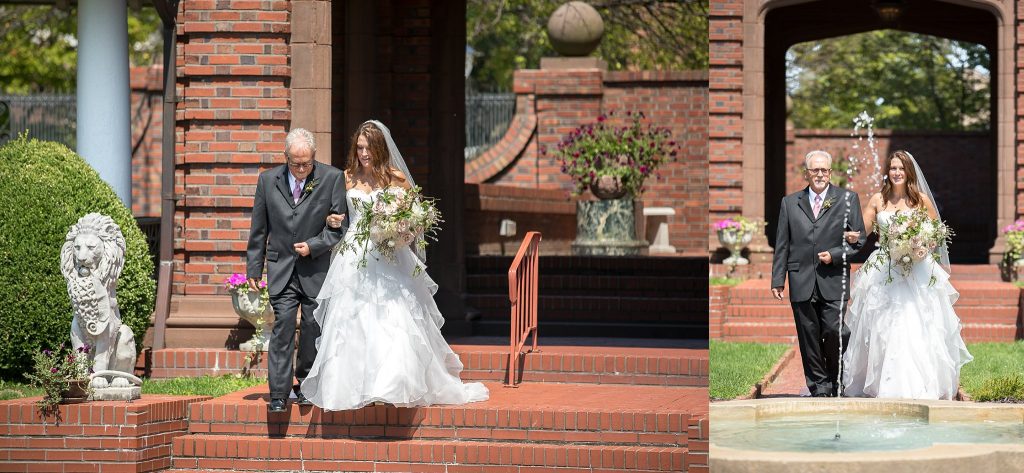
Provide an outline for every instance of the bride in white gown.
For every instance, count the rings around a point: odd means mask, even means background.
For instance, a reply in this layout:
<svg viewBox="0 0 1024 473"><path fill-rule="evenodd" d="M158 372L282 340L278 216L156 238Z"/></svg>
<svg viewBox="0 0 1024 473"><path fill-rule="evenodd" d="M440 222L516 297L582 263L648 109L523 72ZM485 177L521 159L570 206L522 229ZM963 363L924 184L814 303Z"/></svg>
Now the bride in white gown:
<svg viewBox="0 0 1024 473"><path fill-rule="evenodd" d="M850 305L846 321L851 330L848 346L843 357L844 395L887 398L930 399L951 399L956 395L961 367L972 359L960 335L961 323L952 306L960 296L949 281L947 249L943 245L940 250L940 263L929 257L915 264L906 276L899 270L888 271L887 263L882 262L873 267L869 264L878 260L878 249L870 255L867 262L854 274ZM932 195L916 162L910 153L901 150L893 153L884 167L882 191L872 197L864 210L865 228L872 228L875 222L884 227L895 214L924 207L931 218L939 218ZM857 233L847 232L847 240L855 240Z"/></svg>
<svg viewBox="0 0 1024 473"><path fill-rule="evenodd" d="M427 275L421 259L408 246L395 251L396 262L380 257L371 249L362 268L357 267L361 256L353 252L339 253L334 257L317 301L314 317L321 327L321 336L317 341L317 356L309 373L301 385L301 392L314 404L326 410L356 409L377 401L403 407L464 403L486 400L490 394L482 383L462 383L459 377L463 365L441 335L440 328L444 321L432 297L438 287ZM357 201L368 200L386 186L412 187L412 178L386 127L376 120L361 124L354 137L348 165L345 171L350 228L362 217ZM337 227L341 225L340 215L331 215L327 224ZM347 232L345 241L352 241L355 232Z"/></svg>

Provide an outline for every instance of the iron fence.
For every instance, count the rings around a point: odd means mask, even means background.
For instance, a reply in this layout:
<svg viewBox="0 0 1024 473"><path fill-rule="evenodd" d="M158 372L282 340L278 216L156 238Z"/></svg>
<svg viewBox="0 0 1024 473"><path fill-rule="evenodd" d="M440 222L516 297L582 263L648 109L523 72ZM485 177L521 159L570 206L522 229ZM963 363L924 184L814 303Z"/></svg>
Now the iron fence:
<svg viewBox="0 0 1024 473"><path fill-rule="evenodd" d="M466 132L465 159L469 161L481 154L500 140L505 134L514 115L516 98L514 93L484 93L467 91L465 101Z"/></svg>
<svg viewBox="0 0 1024 473"><path fill-rule="evenodd" d="M8 95L0 95L0 144L25 132L32 138L63 143L73 150L76 146L76 99L74 95L47 94L30 96Z"/></svg>

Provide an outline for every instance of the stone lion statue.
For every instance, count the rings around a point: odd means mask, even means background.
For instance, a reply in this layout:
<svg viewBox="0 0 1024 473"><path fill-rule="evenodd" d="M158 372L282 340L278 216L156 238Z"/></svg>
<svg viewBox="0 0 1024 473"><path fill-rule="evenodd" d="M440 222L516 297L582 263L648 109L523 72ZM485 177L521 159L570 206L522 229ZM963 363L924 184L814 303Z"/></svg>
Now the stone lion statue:
<svg viewBox="0 0 1024 473"><path fill-rule="evenodd" d="M130 327L122 323L116 297L117 282L125 262L126 242L119 227L110 217L97 213L90 213L80 218L70 229L61 250L61 270L67 282L68 292L73 308L71 331L72 344L76 349L88 344L96 373L91 383L94 388L119 387L129 387L129 379L137 379L132 374L136 359L135 337ZM108 375L114 380L109 383L102 375Z"/></svg>

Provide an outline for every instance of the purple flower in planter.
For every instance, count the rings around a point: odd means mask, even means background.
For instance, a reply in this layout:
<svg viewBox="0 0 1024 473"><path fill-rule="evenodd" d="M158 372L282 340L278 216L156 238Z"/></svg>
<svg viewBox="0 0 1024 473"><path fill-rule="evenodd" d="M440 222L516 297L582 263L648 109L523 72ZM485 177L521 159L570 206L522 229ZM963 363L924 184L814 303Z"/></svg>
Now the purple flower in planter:
<svg viewBox="0 0 1024 473"><path fill-rule="evenodd" d="M50 372L53 373L57 373L58 371L59 370L55 367L54 367L50 369Z"/></svg>

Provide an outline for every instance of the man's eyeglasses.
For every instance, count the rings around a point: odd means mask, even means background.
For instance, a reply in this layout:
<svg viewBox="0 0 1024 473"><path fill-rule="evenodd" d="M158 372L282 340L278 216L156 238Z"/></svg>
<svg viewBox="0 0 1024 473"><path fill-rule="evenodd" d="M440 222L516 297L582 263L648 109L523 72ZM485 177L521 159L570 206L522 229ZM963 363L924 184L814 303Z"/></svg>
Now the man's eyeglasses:
<svg viewBox="0 0 1024 473"><path fill-rule="evenodd" d="M816 168L812 169L807 169L807 172L812 175L825 175L830 173L832 169L828 168Z"/></svg>
<svg viewBox="0 0 1024 473"><path fill-rule="evenodd" d="M303 169L307 169L312 168L313 164L312 162L304 163L296 163L288 162L287 165L293 169L301 170Z"/></svg>

